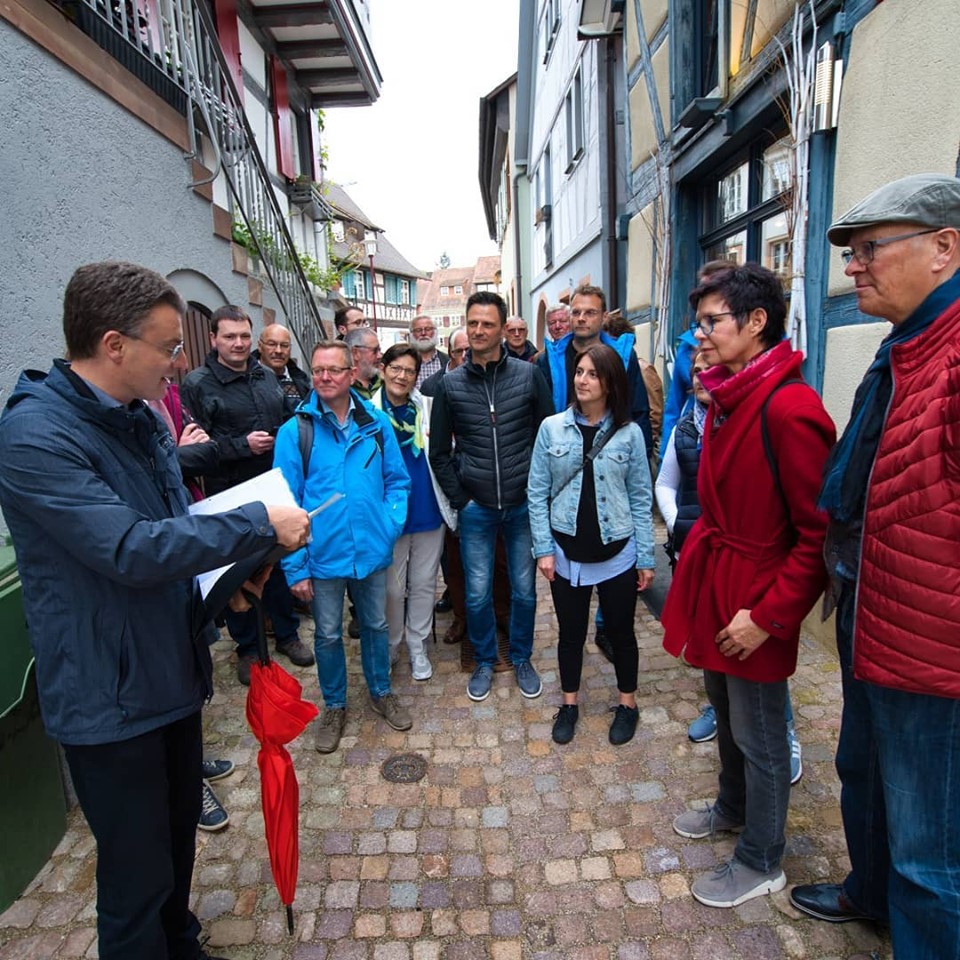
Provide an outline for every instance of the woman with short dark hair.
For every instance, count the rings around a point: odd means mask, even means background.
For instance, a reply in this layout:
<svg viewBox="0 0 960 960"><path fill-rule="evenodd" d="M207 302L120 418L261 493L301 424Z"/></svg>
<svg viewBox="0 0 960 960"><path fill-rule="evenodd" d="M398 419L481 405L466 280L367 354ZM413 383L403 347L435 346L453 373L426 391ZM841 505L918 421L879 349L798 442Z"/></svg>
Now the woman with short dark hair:
<svg viewBox="0 0 960 960"><path fill-rule="evenodd" d="M591 593L596 584L607 634L612 643L619 696L608 738L615 746L633 739L639 715L636 700L638 653L633 626L638 585L642 591L653 581L654 568L651 483L643 434L631 418L628 383L623 362L611 347L594 343L579 356L574 376L575 400L567 410L543 420L535 443L528 483L530 524L538 568L550 583L559 625L558 653L563 701L554 721L553 741L564 744L572 740L579 715L578 700Z"/></svg>

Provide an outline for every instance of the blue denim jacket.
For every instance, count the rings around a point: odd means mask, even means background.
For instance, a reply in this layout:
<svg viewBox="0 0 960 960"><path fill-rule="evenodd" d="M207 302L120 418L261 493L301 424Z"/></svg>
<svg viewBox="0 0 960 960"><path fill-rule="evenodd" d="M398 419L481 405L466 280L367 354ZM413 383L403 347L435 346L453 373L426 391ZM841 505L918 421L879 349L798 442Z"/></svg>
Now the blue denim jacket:
<svg viewBox="0 0 960 960"><path fill-rule="evenodd" d="M652 488L643 433L634 422L621 427L600 452L594 463L594 474L601 538L604 544L634 536L636 540L638 569L654 568L654 538L652 520ZM576 522L583 476L580 470L564 488L564 482L578 469L584 455L582 435L575 422L575 411L572 406L563 412L547 418L541 424L534 447L528 482L528 500L534 557L549 556L556 552L551 529L573 536L576 532ZM612 427L608 416L602 423L597 436L597 443Z"/></svg>

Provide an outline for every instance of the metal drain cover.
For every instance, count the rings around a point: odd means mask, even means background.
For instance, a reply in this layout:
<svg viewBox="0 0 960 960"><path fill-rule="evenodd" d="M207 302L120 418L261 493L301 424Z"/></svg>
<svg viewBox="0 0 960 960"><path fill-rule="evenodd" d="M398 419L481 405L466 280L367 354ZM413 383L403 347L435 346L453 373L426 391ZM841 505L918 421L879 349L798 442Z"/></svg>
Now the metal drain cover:
<svg viewBox="0 0 960 960"><path fill-rule="evenodd" d="M427 769L427 761L420 755L410 753L394 755L386 759L382 765L381 770L382 775L387 781L395 783L413 783L423 779Z"/></svg>

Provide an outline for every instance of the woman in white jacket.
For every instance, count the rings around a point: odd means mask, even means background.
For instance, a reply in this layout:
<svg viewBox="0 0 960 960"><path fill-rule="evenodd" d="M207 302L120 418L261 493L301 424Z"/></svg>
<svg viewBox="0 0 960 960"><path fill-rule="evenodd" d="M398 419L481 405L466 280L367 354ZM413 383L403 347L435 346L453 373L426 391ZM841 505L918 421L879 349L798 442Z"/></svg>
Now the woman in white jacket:
<svg viewBox="0 0 960 960"><path fill-rule="evenodd" d="M382 387L370 397L373 405L383 410L391 421L411 483L406 523L394 547L393 563L387 574L386 616L388 624L391 663L397 663L405 639L410 658L412 676L416 680L428 680L432 675L433 668L426 651L425 641L432 627L437 577L444 536L444 523L455 527L454 513L436 482L429 464L429 444L430 398L424 397L414 387L421 363L420 353L410 344L400 343L388 348L381 360Z"/></svg>

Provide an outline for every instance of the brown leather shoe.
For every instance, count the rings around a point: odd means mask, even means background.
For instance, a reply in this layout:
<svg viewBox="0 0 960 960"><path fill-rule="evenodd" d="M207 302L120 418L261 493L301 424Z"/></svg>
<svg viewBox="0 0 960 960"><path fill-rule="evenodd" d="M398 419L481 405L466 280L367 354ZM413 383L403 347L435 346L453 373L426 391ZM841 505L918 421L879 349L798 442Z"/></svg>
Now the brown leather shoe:
<svg viewBox="0 0 960 960"><path fill-rule="evenodd" d="M453 622L444 634L442 638L443 644L452 645L462 642L466 634L466 626L465 621L455 618Z"/></svg>

